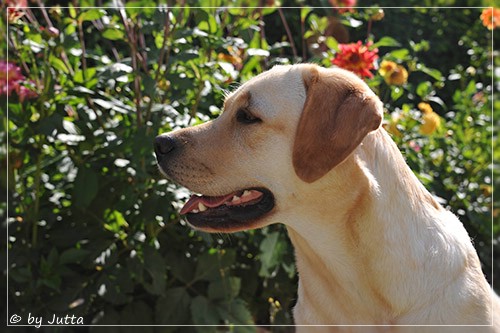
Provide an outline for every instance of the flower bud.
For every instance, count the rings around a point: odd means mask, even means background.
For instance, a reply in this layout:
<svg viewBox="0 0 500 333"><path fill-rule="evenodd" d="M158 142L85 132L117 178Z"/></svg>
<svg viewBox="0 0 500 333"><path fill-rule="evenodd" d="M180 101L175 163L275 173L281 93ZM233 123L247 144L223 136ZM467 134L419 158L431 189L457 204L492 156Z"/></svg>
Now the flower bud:
<svg viewBox="0 0 500 333"><path fill-rule="evenodd" d="M380 21L384 18L385 14L383 10L384 9L378 9L376 13L375 13L371 16L371 20L376 21Z"/></svg>

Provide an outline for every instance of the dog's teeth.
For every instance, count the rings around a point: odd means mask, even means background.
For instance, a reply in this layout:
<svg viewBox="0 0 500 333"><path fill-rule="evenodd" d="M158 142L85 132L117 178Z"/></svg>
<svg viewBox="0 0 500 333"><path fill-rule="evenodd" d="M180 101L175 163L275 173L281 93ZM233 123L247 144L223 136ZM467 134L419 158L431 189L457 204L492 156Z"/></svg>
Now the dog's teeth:
<svg viewBox="0 0 500 333"><path fill-rule="evenodd" d="M243 197L247 196L251 194L251 192L247 190L245 190L242 195L242 197Z"/></svg>
<svg viewBox="0 0 500 333"><path fill-rule="evenodd" d="M236 202L240 201L240 198L237 196L233 196L232 201L232 202Z"/></svg>
<svg viewBox="0 0 500 333"><path fill-rule="evenodd" d="M199 210L195 209L190 212L192 213L199 213Z"/></svg>
<svg viewBox="0 0 500 333"><path fill-rule="evenodd" d="M206 211L207 209L207 208L204 204L200 202L198 206L199 211L202 212Z"/></svg>

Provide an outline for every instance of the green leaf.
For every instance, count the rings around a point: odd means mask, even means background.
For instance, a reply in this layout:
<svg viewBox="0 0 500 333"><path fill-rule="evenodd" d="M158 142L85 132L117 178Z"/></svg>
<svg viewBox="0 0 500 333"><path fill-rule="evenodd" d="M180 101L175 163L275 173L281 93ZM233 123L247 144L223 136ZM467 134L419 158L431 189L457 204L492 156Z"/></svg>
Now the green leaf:
<svg viewBox="0 0 500 333"><path fill-rule="evenodd" d="M158 4L154 2L146 0L143 0L139 1L128 1L125 5L126 10L128 15L129 15L133 18L134 18L139 15L142 14L149 18L157 11L157 8Z"/></svg>
<svg viewBox="0 0 500 333"><path fill-rule="evenodd" d="M301 8L300 13L301 21L304 22L307 16L312 10L312 8L307 6Z"/></svg>
<svg viewBox="0 0 500 333"><path fill-rule="evenodd" d="M329 36L328 38L327 36L325 43L329 49L336 51L339 51L338 45L338 41L333 37Z"/></svg>
<svg viewBox="0 0 500 333"><path fill-rule="evenodd" d="M260 255L261 267L259 273L260 276L269 277L271 274L277 267L281 261L282 256L284 248L284 242L280 238L280 232L272 232L264 239L260 246L261 253Z"/></svg>
<svg viewBox="0 0 500 333"><path fill-rule="evenodd" d="M104 225L105 228L115 233L119 233L124 227L128 227L128 224L126 220L121 212L117 210L112 210L112 212L109 208L106 212L106 217L109 222Z"/></svg>
<svg viewBox="0 0 500 333"><path fill-rule="evenodd" d="M433 103L439 104L442 108L446 110L447 108L446 104L445 103L440 97L436 96L431 96L427 97L427 100L430 101L435 102Z"/></svg>
<svg viewBox="0 0 500 333"><path fill-rule="evenodd" d="M341 21L341 23L349 27L356 28L357 28L363 25L363 22L352 17L344 17Z"/></svg>
<svg viewBox="0 0 500 333"><path fill-rule="evenodd" d="M41 51L41 50L45 48L45 44L41 44L29 39L25 39L22 43L30 48L33 53L37 53Z"/></svg>
<svg viewBox="0 0 500 333"><path fill-rule="evenodd" d="M113 103L110 102L102 99L93 99L94 103L98 105L104 109L112 109L113 107Z"/></svg>
<svg viewBox="0 0 500 333"><path fill-rule="evenodd" d="M210 282L208 289L208 297L213 300L219 299L226 300L230 300L235 298L239 294L241 286L241 279L236 277L224 277L220 279Z"/></svg>
<svg viewBox="0 0 500 333"><path fill-rule="evenodd" d="M71 92L77 95L77 96L86 95L93 95L94 93L94 91L82 86L75 86Z"/></svg>
<svg viewBox="0 0 500 333"><path fill-rule="evenodd" d="M62 280L60 276L56 275L55 275L50 278L40 280L43 284L50 288L55 290L59 292L60 291L60 287Z"/></svg>
<svg viewBox="0 0 500 333"><path fill-rule="evenodd" d="M428 75L434 78L435 80L440 81L443 79L443 75L442 74L439 70L431 68L429 68L422 64L418 64L417 66L417 70L419 70Z"/></svg>
<svg viewBox="0 0 500 333"><path fill-rule="evenodd" d="M399 49L391 52L389 54L396 59L400 60L404 60L408 57L409 53L410 52L406 49Z"/></svg>
<svg viewBox="0 0 500 333"><path fill-rule="evenodd" d="M384 36L386 37L383 37L377 42L372 45L371 48L386 47L397 47L401 45L397 40L391 37Z"/></svg>
<svg viewBox="0 0 500 333"><path fill-rule="evenodd" d="M136 301L127 305L121 313L120 318L120 324L127 325L147 325L153 322L153 311L145 302L141 301ZM152 327L142 327L140 332L153 332Z"/></svg>
<svg viewBox="0 0 500 333"><path fill-rule="evenodd" d="M88 83L90 79L91 79L95 76L96 72L96 67L87 68L87 69L85 73L83 73L83 70L77 70L74 75L73 80L78 83L83 84L88 88L89 87Z"/></svg>
<svg viewBox="0 0 500 333"><path fill-rule="evenodd" d="M145 282L143 284L146 290L150 293L156 295L160 295L164 294L167 279L165 267L165 263L161 255L154 249L151 247L147 246L143 248L144 262L144 268L149 274L151 278L152 282L150 283Z"/></svg>
<svg viewBox="0 0 500 333"><path fill-rule="evenodd" d="M214 281L212 280L220 279L222 274L225 269L235 261L235 254L234 250L226 250L222 251L218 251L212 254L208 253L203 254L199 257L198 262L195 273L194 281L203 280Z"/></svg>
<svg viewBox="0 0 500 333"><path fill-rule="evenodd" d="M91 9L89 10L84 11L79 15L78 20L80 22L96 20L104 16L106 13L104 10L100 9Z"/></svg>
<svg viewBox="0 0 500 333"><path fill-rule="evenodd" d="M74 19L75 17L76 19L77 14L75 9L71 3L69 5L69 16Z"/></svg>
<svg viewBox="0 0 500 333"><path fill-rule="evenodd" d="M257 56L268 57L270 54L270 52L266 50L262 49L253 48L249 48L248 50L247 48L247 54L252 57Z"/></svg>
<svg viewBox="0 0 500 333"><path fill-rule="evenodd" d="M424 98L431 93L432 89L432 86L430 82L426 81L422 82L417 86L416 92L419 97Z"/></svg>
<svg viewBox="0 0 500 333"><path fill-rule="evenodd" d="M184 287L177 287L166 290L164 297L160 297L157 301L155 307L156 323L162 325L177 325L188 324L191 299L187 291Z"/></svg>
<svg viewBox="0 0 500 333"><path fill-rule="evenodd" d="M190 260L185 257L180 258L172 252L168 252L166 256L165 262L169 268L169 273L179 280L186 284L191 283L194 279L194 274L195 266Z"/></svg>
<svg viewBox="0 0 500 333"><path fill-rule="evenodd" d="M47 258L47 262L48 266L52 268L56 267L59 261L59 256L58 252L56 248L52 248Z"/></svg>
<svg viewBox="0 0 500 333"><path fill-rule="evenodd" d="M251 314L246 305L244 301L240 299L236 299L230 302L225 302L217 306L217 310L220 316L226 320L231 324L238 325L251 325L254 323ZM255 332L255 327L243 327L246 329L241 332Z"/></svg>
<svg viewBox="0 0 500 333"><path fill-rule="evenodd" d="M98 191L98 177L96 173L91 169L83 166L79 168L77 176L74 182L73 193L74 204L82 208L86 208L91 202L95 197Z"/></svg>
<svg viewBox="0 0 500 333"><path fill-rule="evenodd" d="M19 283L23 283L31 281L33 279L33 275L30 267L15 267L17 268L10 269L9 272L9 279L11 278L15 281Z"/></svg>
<svg viewBox="0 0 500 333"><path fill-rule="evenodd" d="M49 57L49 61L51 65L51 66L63 73L68 74L69 72L69 71L65 64L61 59L52 55Z"/></svg>
<svg viewBox="0 0 500 333"><path fill-rule="evenodd" d="M102 34L103 37L112 40L120 40L124 39L125 36L124 31L118 29L112 28L107 28Z"/></svg>
<svg viewBox="0 0 500 333"><path fill-rule="evenodd" d="M83 249L71 248L67 250L63 252L62 252L59 258L59 263L62 264L75 263L79 263L91 253L91 251L85 250Z"/></svg>
<svg viewBox="0 0 500 333"><path fill-rule="evenodd" d="M192 323L195 325L214 325L219 324L220 318L218 313L216 309L210 302L206 297L199 295L192 300L190 308L191 309ZM210 332L215 332L215 327L205 327L203 328Z"/></svg>
<svg viewBox="0 0 500 333"><path fill-rule="evenodd" d="M392 101L396 101L397 100L403 95L404 91L404 89L400 87L395 86L391 86L391 97Z"/></svg>
<svg viewBox="0 0 500 333"><path fill-rule="evenodd" d="M208 15L207 20L205 21L203 21L198 24L198 28L203 31L205 31L211 34L215 34L217 31L217 23L215 19L212 15Z"/></svg>

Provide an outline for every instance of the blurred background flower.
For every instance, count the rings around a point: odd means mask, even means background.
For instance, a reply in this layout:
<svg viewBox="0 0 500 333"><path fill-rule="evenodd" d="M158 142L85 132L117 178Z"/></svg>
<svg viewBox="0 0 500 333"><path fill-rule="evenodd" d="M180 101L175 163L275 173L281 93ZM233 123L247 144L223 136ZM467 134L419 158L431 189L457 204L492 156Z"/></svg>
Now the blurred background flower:
<svg viewBox="0 0 500 333"><path fill-rule="evenodd" d="M13 23L17 21L19 18L23 17L25 13L24 11L24 7L27 7L27 0L6 0L4 4L7 8L8 6L7 15L7 19L9 23Z"/></svg>
<svg viewBox="0 0 500 333"><path fill-rule="evenodd" d="M339 51L331 62L337 66L353 72L359 76L371 78L374 74L369 71L375 68L374 63L378 58L378 49L376 48L372 50L369 49L372 44L370 41L366 45L359 41L357 43L343 44L338 44Z"/></svg>
<svg viewBox="0 0 500 333"><path fill-rule="evenodd" d="M354 11L354 7L356 6L357 0L329 0L330 4L337 9L337 11L341 14L346 12L350 12Z"/></svg>
<svg viewBox="0 0 500 333"><path fill-rule="evenodd" d="M386 83L390 85L404 85L407 81L408 77L408 73L406 69L402 66L395 63L395 62L385 60L381 62L379 72L383 77Z"/></svg>
<svg viewBox="0 0 500 333"><path fill-rule="evenodd" d="M490 30L492 30L500 26L500 9L498 8L487 8L482 11L482 13L480 17L484 26L488 28Z"/></svg>
<svg viewBox="0 0 500 333"><path fill-rule="evenodd" d="M21 74L20 68L13 63L2 60L0 60L0 94L5 95L9 95L9 97L11 93L15 88L15 83L26 78Z"/></svg>
<svg viewBox="0 0 500 333"><path fill-rule="evenodd" d="M38 95L35 91L35 85L34 81L27 79L21 72L20 68L15 64L4 60L0 60L0 95L6 95L10 96L13 90L18 96L21 103L28 99L36 97Z"/></svg>
<svg viewBox="0 0 500 333"><path fill-rule="evenodd" d="M431 106L427 103L422 102L418 104L418 108L423 112L422 120L422 124L420 128L420 133L427 135L430 135L436 131L440 127L441 121L440 116L434 112Z"/></svg>

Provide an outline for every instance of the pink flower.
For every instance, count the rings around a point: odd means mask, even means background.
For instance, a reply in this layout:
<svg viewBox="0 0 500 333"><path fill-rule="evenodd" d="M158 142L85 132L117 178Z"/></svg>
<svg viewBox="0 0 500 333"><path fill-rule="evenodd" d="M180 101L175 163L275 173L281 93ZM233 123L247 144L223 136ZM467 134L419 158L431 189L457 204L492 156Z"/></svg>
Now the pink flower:
<svg viewBox="0 0 500 333"><path fill-rule="evenodd" d="M409 143L409 147L413 149L416 152L420 152L421 150L421 146L414 141L412 139Z"/></svg>
<svg viewBox="0 0 500 333"><path fill-rule="evenodd" d="M0 60L0 95L6 95L10 96L13 90L18 96L21 103L28 99L34 98L38 96L38 95L34 89L35 87L35 82L30 80L28 81L24 75L23 76L19 67L13 63Z"/></svg>
<svg viewBox="0 0 500 333"><path fill-rule="evenodd" d="M24 85L22 85L18 83L15 87L16 92L19 97L19 101L22 103L27 99L31 99L37 97L38 95L35 91L31 89ZM30 85L34 86L34 81L29 81Z"/></svg>
<svg viewBox="0 0 500 333"><path fill-rule="evenodd" d="M15 89L16 82L24 80L25 78L21 73L20 68L13 63L4 61L0 61L0 94L6 94L10 96L11 92Z"/></svg>
<svg viewBox="0 0 500 333"><path fill-rule="evenodd" d="M370 70L374 69L374 63L377 58L378 60L378 49L369 50L369 48L372 44L372 42L368 42L365 46L359 40L357 43L343 44L338 44L339 51L331 62L339 67L349 70L362 77L374 77Z"/></svg>
<svg viewBox="0 0 500 333"><path fill-rule="evenodd" d="M59 36L60 32L57 28L53 27L46 28L44 27L40 27L40 29L44 35L48 36L50 38L55 38Z"/></svg>

